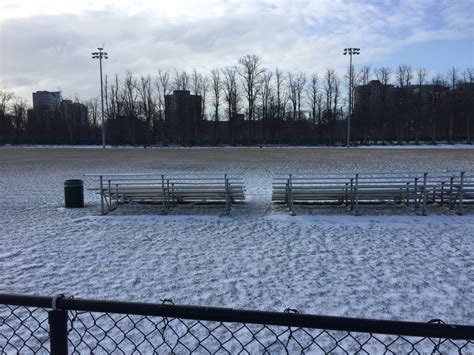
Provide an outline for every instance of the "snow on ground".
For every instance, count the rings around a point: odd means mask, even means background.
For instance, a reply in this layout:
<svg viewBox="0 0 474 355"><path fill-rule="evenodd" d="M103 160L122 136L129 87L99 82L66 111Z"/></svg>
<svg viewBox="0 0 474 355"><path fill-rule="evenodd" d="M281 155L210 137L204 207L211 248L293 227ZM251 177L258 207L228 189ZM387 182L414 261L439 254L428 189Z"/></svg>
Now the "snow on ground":
<svg viewBox="0 0 474 355"><path fill-rule="evenodd" d="M272 176L282 172L424 171L471 170L474 165L474 153L471 149L399 150L309 148L147 149L30 149L7 147L0 149L0 291L49 295L60 293L82 297L157 302L168 297L179 303L282 311L288 307L307 313L426 321L436 317L452 323L474 323L474 209L461 217L443 209L430 210L429 217L418 216L405 207L391 206L380 212L364 206L362 216L351 216L342 208L297 208L297 216L290 217L283 208L270 204ZM99 216L99 199L90 192L86 192L86 209L63 209L63 180L94 172L225 172L244 176L247 188L247 202L234 206L230 216L222 216L223 206L209 207L181 206L162 216L159 206L126 205L107 216Z"/></svg>

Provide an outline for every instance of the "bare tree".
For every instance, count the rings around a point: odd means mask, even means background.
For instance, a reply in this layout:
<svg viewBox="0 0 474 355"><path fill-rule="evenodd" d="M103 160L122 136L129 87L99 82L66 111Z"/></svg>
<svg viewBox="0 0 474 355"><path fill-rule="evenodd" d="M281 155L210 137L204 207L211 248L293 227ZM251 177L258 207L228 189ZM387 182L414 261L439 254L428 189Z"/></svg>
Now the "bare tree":
<svg viewBox="0 0 474 355"><path fill-rule="evenodd" d="M382 67L380 68L375 70L375 74L377 79L378 80L384 85L388 85L390 81L391 69L387 67Z"/></svg>
<svg viewBox="0 0 474 355"><path fill-rule="evenodd" d="M431 110L430 114L431 118L432 138L432 144L436 144L438 125L440 119L441 113L442 102L446 89L447 84L443 78L440 74L433 75L432 81L433 89L430 96L431 106Z"/></svg>
<svg viewBox="0 0 474 355"><path fill-rule="evenodd" d="M254 128L253 122L254 118L255 102L260 89L260 79L261 75L266 71L261 65L261 58L255 55L247 54L239 59L238 64L239 62L238 72L241 78L244 89L245 96L247 100L248 104L249 135L248 138L250 145L251 138L250 129L251 125Z"/></svg>
<svg viewBox="0 0 474 355"><path fill-rule="evenodd" d="M9 117L7 117L7 113L11 101L14 97L14 93L10 89L6 88L0 89L0 142L3 139L7 140L8 135L9 136L12 129L12 123Z"/></svg>
<svg viewBox="0 0 474 355"><path fill-rule="evenodd" d="M382 106L381 108L380 125L380 129L382 144L385 144L385 137L387 125L387 106L388 92L391 72L390 68L382 67L383 68L376 69L375 72L376 77L380 82L382 84L381 89L381 102Z"/></svg>
<svg viewBox="0 0 474 355"><path fill-rule="evenodd" d="M164 122L165 118L165 103L166 97L169 93L169 87L170 75L168 71L158 70L158 77L155 83L158 95L158 116L160 128L160 140L162 141L166 138L168 138L165 130L165 126ZM156 128L154 131L154 136L156 136Z"/></svg>
<svg viewBox="0 0 474 355"><path fill-rule="evenodd" d="M370 99L371 95L369 83L370 79L370 66L366 66L368 65L362 67L357 75L357 82L361 85L361 99L359 103L360 112L357 113L360 118L360 125L362 129L361 134L361 141L363 144L366 143L369 137L369 131L372 127L370 107ZM352 98L354 98L354 93L352 93ZM354 106L353 101L350 105Z"/></svg>
<svg viewBox="0 0 474 355"><path fill-rule="evenodd" d="M209 81L208 77L199 73L194 68L192 76L192 83L193 91L195 95L200 95L202 100L202 118L203 120L205 116L206 106L206 97L207 93L209 90Z"/></svg>
<svg viewBox="0 0 474 355"><path fill-rule="evenodd" d="M9 89L5 87L6 88L0 89L0 115L1 117L5 116L8 106L14 97L14 92Z"/></svg>
<svg viewBox="0 0 474 355"><path fill-rule="evenodd" d="M325 115L327 119L328 125L330 132L330 145L332 142L332 133L333 119L332 104L334 96L335 84L335 73L334 69L327 69L325 73L325 78L324 76L325 82L324 88L325 94L325 102L326 106L325 111Z"/></svg>
<svg viewBox="0 0 474 355"><path fill-rule="evenodd" d="M194 68L192 73L191 75L191 79L192 91L194 94L195 95L200 95L202 90L202 74L200 73Z"/></svg>
<svg viewBox="0 0 474 355"><path fill-rule="evenodd" d="M86 103L86 105L88 109L89 121L89 125L92 127L98 127L98 115L99 115L98 111L99 99L98 97L96 97L89 99Z"/></svg>
<svg viewBox="0 0 474 355"><path fill-rule="evenodd" d="M27 119L27 111L28 107L27 102L23 99L19 97L15 97L13 105L13 124L15 131L15 139L16 143L21 143L21 136L26 127Z"/></svg>
<svg viewBox="0 0 474 355"><path fill-rule="evenodd" d="M204 120L206 116L206 112L207 94L210 88L210 84L209 79L207 76L201 76L201 90L200 92L202 105L201 120ZM199 121L196 127L197 130L196 141L199 142Z"/></svg>
<svg viewBox="0 0 474 355"><path fill-rule="evenodd" d="M118 74L115 73L114 82L111 86L110 91L110 96L109 101L110 99L109 110L110 108L109 115L111 119L116 119L123 114L123 93L120 89L121 83Z"/></svg>
<svg viewBox="0 0 474 355"><path fill-rule="evenodd" d="M310 80L309 86L307 90L307 95L310 103L313 129L317 129L318 139L321 143L322 135L322 112L323 96L320 90L319 78L317 74L313 73Z"/></svg>
<svg viewBox="0 0 474 355"><path fill-rule="evenodd" d="M330 127L330 142L332 143L333 141L334 131L338 115L338 105L338 101L340 97L340 80L335 74L334 77L334 96L333 94L334 100L334 104L332 112L333 112L333 116ZM343 109L339 110L339 111L343 111L341 110Z"/></svg>
<svg viewBox="0 0 474 355"><path fill-rule="evenodd" d="M418 93L417 98L417 102L416 109L417 113L414 119L415 140L415 144L419 143L420 128L420 124L423 119L423 107L425 106L423 103L424 98L423 87L426 78L428 74L425 68L418 68L416 72L417 78Z"/></svg>
<svg viewBox="0 0 474 355"><path fill-rule="evenodd" d="M409 89L413 75L411 66L404 64L398 66L396 74L396 79L399 87L397 104L398 108L398 113L401 120L402 126L398 125L398 120L396 120L395 130L396 129L398 143L401 143L403 136L404 131L406 142L408 143L410 139L411 124L410 115L410 93Z"/></svg>
<svg viewBox="0 0 474 355"><path fill-rule="evenodd" d="M317 98L319 94L319 78L317 74L313 72L310 79L309 86L307 89L307 95L310 103L311 111L311 116L313 127L316 127L317 119L316 120L317 102Z"/></svg>
<svg viewBox="0 0 474 355"><path fill-rule="evenodd" d="M105 110L105 114L106 118L109 118L109 108L108 91L108 77L109 76L105 75L104 86L104 96Z"/></svg>
<svg viewBox="0 0 474 355"><path fill-rule="evenodd" d="M209 81L207 77L198 72L194 68L191 78L192 84L192 88L195 95L201 95L201 115L198 121L194 122L195 142L199 144L200 121L199 120L203 120L205 118L206 106L206 96L209 89Z"/></svg>
<svg viewBox="0 0 474 355"><path fill-rule="evenodd" d="M91 136L92 135L93 140L97 145L99 141L99 129L98 131L99 125L98 119L99 115L99 97L95 97L90 99L86 102L86 104L88 111L88 116L90 131Z"/></svg>
<svg viewBox="0 0 474 355"><path fill-rule="evenodd" d="M450 92L449 115L448 138L448 143L451 144L453 143L453 131L456 112L457 106L457 98L456 93L458 77L458 69L452 67L448 72L448 78L450 86Z"/></svg>
<svg viewBox="0 0 474 355"><path fill-rule="evenodd" d="M272 78L273 74L268 71L264 73L263 72L262 81L261 97L262 107L261 105L262 111L262 138L264 143L266 143L267 132L267 128L269 120L270 108L270 103L273 92L272 82Z"/></svg>
<svg viewBox="0 0 474 355"><path fill-rule="evenodd" d="M403 64L398 66L396 75L398 84L401 87L406 87L410 86L411 82L410 82L413 77L412 68L410 65Z"/></svg>
<svg viewBox="0 0 474 355"><path fill-rule="evenodd" d="M240 100L238 91L237 78L237 69L234 67L227 67L222 70L223 76L224 74L223 83L224 97L227 104L227 109L229 124L229 132L231 141L231 145L235 143L235 121L237 113L238 108L238 104Z"/></svg>
<svg viewBox="0 0 474 355"><path fill-rule="evenodd" d="M137 111L138 107L137 102L138 97L137 82L135 78L131 72L127 70L125 77L123 85L124 105L124 110L129 122L129 134L130 142L133 146L137 144L136 130L137 130L137 118L138 114Z"/></svg>
<svg viewBox="0 0 474 355"><path fill-rule="evenodd" d="M472 128L473 124L472 121L474 113L474 67L470 67L465 70L463 74L465 84L469 84L464 86L465 90L464 91L464 96L465 100L464 101L465 107L463 110L466 116L466 129L467 143L472 145Z"/></svg>
<svg viewBox="0 0 474 355"><path fill-rule="evenodd" d="M307 79L306 78L306 74L299 72L296 78L297 102L298 104L298 120L301 120L302 116L302 112L301 107L302 97Z"/></svg>
<svg viewBox="0 0 474 355"><path fill-rule="evenodd" d="M324 77L325 81L324 92L325 90L326 103L325 101L326 106L325 115L327 119L328 126L329 132L329 144L333 143L334 134L334 130L338 114L337 106L340 95L340 79L336 75L334 69L327 69Z"/></svg>
<svg viewBox="0 0 474 355"><path fill-rule="evenodd" d="M141 76L140 80L140 84L137 88L140 96L141 102L141 107L143 111L145 118L146 126L145 124L146 130L145 134L146 136L146 141L145 146L149 146L151 144L152 132L152 128L153 118L155 114L156 102L153 95L152 96L151 79L149 75L145 77Z"/></svg>
<svg viewBox="0 0 474 355"><path fill-rule="evenodd" d="M189 76L186 71L182 71L182 72L175 71L174 84L174 89L177 90L189 90L189 83L190 79Z"/></svg>
<svg viewBox="0 0 474 355"><path fill-rule="evenodd" d="M283 85L286 79L283 72L277 68L275 71L275 79L276 101L276 114L275 119L276 123L276 127L273 128L273 136L275 133L275 131L279 131L282 125L282 122L285 115L285 106L283 98L282 99L283 93Z"/></svg>
<svg viewBox="0 0 474 355"><path fill-rule="evenodd" d="M108 103L107 102L108 112L108 118L113 120L116 116L116 112L115 93L116 87L113 81L111 85L110 86L110 90L108 86L108 90L110 93L106 95ZM115 74L115 78L117 82L118 81L117 74Z"/></svg>
<svg viewBox="0 0 474 355"><path fill-rule="evenodd" d="M318 132L318 140L320 145L322 143L323 129L323 122L322 118L323 106L323 99L324 95L321 91L316 97L317 116Z"/></svg>
<svg viewBox="0 0 474 355"><path fill-rule="evenodd" d="M296 78L296 74L292 73L293 72L288 72L288 86L289 98L291 102L292 110L292 121L295 121L297 118L297 93Z"/></svg>
<svg viewBox="0 0 474 355"><path fill-rule="evenodd" d="M306 81L306 75L300 72L295 74L290 72L288 74L288 83L289 97L293 107L293 120L301 119L301 105L302 93L303 93Z"/></svg>
<svg viewBox="0 0 474 355"><path fill-rule="evenodd" d="M215 69L211 71L211 78L213 94L214 120L215 124L214 129L214 142L217 143L218 124L219 120L219 111L221 95L222 85L220 74L220 71L217 69Z"/></svg>

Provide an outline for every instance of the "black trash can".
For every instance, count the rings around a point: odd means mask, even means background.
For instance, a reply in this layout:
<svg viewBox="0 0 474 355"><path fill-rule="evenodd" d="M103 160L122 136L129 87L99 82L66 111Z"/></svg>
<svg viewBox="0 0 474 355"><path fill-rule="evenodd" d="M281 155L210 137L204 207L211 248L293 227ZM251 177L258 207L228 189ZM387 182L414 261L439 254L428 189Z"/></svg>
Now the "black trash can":
<svg viewBox="0 0 474 355"><path fill-rule="evenodd" d="M64 182L64 186L65 208L80 208L84 207L84 199L83 180L75 179L71 180L67 180Z"/></svg>

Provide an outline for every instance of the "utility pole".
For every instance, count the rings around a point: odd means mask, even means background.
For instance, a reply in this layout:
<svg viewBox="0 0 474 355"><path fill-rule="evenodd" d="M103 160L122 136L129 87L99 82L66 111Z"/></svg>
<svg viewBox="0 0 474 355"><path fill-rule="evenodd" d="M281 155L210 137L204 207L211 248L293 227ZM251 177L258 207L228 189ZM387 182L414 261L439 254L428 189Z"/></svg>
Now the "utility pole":
<svg viewBox="0 0 474 355"><path fill-rule="evenodd" d="M100 77L101 99L101 107L102 127L102 145L104 150L105 148L105 126L104 103L103 87L102 70L102 59L108 59L108 53L103 51L103 47L99 47L101 48L96 48L100 51L98 52L92 52L92 58L95 59L99 59L100 69Z"/></svg>
<svg viewBox="0 0 474 355"><path fill-rule="evenodd" d="M352 59L352 55L359 55L360 53L360 48L345 48L343 54L346 55L348 54L350 58L349 84L349 105L348 116L347 137L347 147L349 150L350 144L350 127L351 129L350 123L352 116L352 110L353 104L352 104L353 82L353 72Z"/></svg>

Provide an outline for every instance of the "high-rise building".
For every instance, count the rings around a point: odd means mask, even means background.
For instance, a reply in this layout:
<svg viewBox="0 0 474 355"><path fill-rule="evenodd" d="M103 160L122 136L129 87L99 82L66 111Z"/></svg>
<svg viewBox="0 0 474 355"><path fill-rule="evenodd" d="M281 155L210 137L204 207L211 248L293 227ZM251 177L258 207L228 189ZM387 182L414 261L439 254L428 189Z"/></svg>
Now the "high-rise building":
<svg viewBox="0 0 474 355"><path fill-rule="evenodd" d="M386 85L382 84L379 80L372 80L366 85L359 85L354 88L354 107L359 107L363 105L367 102L371 105L378 105L383 100L392 100L396 92L396 88L392 85L388 84Z"/></svg>
<svg viewBox="0 0 474 355"><path fill-rule="evenodd" d="M87 139L87 135L89 130L88 119L88 111L87 107L83 104L69 100L62 100L61 105L61 117L65 124L67 128L70 143L72 144L74 140L78 141L82 141Z"/></svg>
<svg viewBox="0 0 474 355"><path fill-rule="evenodd" d="M61 109L62 117L66 120L73 123L74 125L83 126L87 126L88 114L88 110L86 105L68 100L63 100L61 104Z"/></svg>
<svg viewBox="0 0 474 355"><path fill-rule="evenodd" d="M168 140L173 143L186 144L198 144L200 136L200 123L202 119L202 99L200 95L191 95L189 91L185 90L175 90L172 95L165 95L165 119L166 135Z"/></svg>
<svg viewBox="0 0 474 355"><path fill-rule="evenodd" d="M72 144L82 142L87 142L90 129L88 121L88 109L84 104L73 102L70 100L62 100L61 92L38 91L33 93L33 109L28 111L28 130L33 133L31 139L36 142L47 143L68 143Z"/></svg>
<svg viewBox="0 0 474 355"><path fill-rule="evenodd" d="M61 92L38 91L33 93L33 110L44 110L59 111L61 106L62 97L61 96Z"/></svg>

